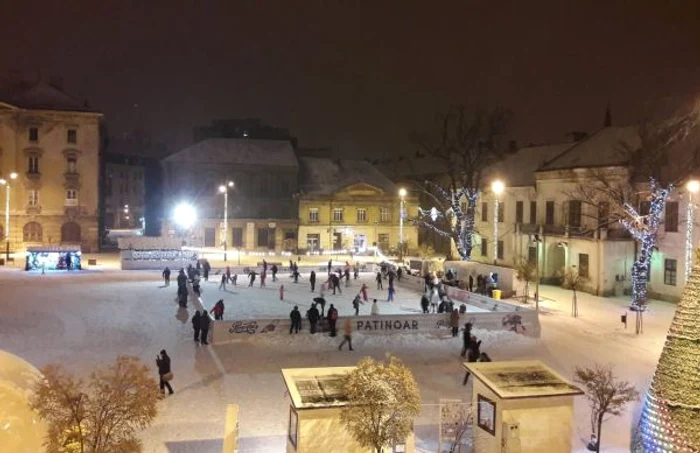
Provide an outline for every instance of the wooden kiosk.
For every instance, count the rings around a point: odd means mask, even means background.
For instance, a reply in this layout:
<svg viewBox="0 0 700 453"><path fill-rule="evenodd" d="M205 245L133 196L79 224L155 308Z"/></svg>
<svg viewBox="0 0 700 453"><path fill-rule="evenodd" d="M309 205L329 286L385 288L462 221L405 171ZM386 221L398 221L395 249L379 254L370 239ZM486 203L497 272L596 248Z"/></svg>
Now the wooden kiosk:
<svg viewBox="0 0 700 453"><path fill-rule="evenodd" d="M474 453L568 453L572 451L573 406L574 396L584 394L581 390L540 361L509 361L507 362L486 362L466 363L462 364L472 376L472 401L474 409Z"/></svg>
<svg viewBox="0 0 700 453"><path fill-rule="evenodd" d="M374 453L373 449L361 447L340 423L340 409L348 404L347 399L342 390L342 380L345 375L355 369L355 367L332 367L328 368L312 368L282 369L281 372L291 400L289 415L286 453L342 452L353 453ZM405 444L395 446L389 451L392 453L407 452L413 453L415 449L414 435L411 433Z"/></svg>

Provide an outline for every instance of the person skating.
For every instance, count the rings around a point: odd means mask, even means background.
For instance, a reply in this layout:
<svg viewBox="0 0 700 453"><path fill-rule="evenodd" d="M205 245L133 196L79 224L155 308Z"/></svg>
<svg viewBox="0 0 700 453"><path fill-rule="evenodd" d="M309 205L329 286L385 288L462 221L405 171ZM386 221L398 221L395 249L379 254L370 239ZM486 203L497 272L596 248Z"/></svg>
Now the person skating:
<svg viewBox="0 0 700 453"><path fill-rule="evenodd" d="M361 299L360 298L360 294L356 295L353 301L353 307L355 310L355 316L358 316L359 314L359 305L363 303Z"/></svg>
<svg viewBox="0 0 700 453"><path fill-rule="evenodd" d="M317 297L312 300L315 302L315 303L321 306L321 315L323 318L324 314L324 313L326 301L324 297Z"/></svg>
<svg viewBox="0 0 700 453"><path fill-rule="evenodd" d="M226 266L226 270L225 274L227 281L232 283L231 278L231 273L230 266Z"/></svg>
<svg viewBox="0 0 700 453"><path fill-rule="evenodd" d="M397 270L397 280L400 281L401 281L402 276L403 272L402 267L399 267Z"/></svg>
<svg viewBox="0 0 700 453"><path fill-rule="evenodd" d="M463 347L460 355L464 358L466 355L470 345L471 339L471 334L472 324L468 322L469 323L465 323L463 330Z"/></svg>
<svg viewBox="0 0 700 453"><path fill-rule="evenodd" d="M458 336L459 326L459 322L460 318L459 313L457 309L453 309L453 310L450 314L450 325L452 329L452 334L453 338Z"/></svg>
<svg viewBox="0 0 700 453"><path fill-rule="evenodd" d="M338 316L338 312L336 308L335 308L332 303L329 308L329 310L327 314L327 319L329 324L330 332L330 336L334 338L337 334L336 329L336 324Z"/></svg>
<svg viewBox="0 0 700 453"><path fill-rule="evenodd" d="M330 275L332 270L332 260L329 260L328 263L327 267L328 271L328 275Z"/></svg>
<svg viewBox="0 0 700 453"><path fill-rule="evenodd" d="M357 280L359 276L359 266L356 262L353 266L353 275L355 280Z"/></svg>
<svg viewBox="0 0 700 453"><path fill-rule="evenodd" d="M222 274L221 279L220 285L219 286L219 290L226 290L226 286L227 278L226 274Z"/></svg>
<svg viewBox="0 0 700 453"><path fill-rule="evenodd" d="M210 274L211 267L210 263L208 261L204 261L203 266L202 264L203 271L203 275L205 282L208 282L209 272Z"/></svg>
<svg viewBox="0 0 700 453"><path fill-rule="evenodd" d="M320 315L318 309L316 308L316 304L312 304L311 308L309 309L307 313L307 317L310 323L310 333L315 335L316 331L316 327L317 323L320 318Z"/></svg>
<svg viewBox="0 0 700 453"><path fill-rule="evenodd" d="M353 351L352 344L352 326L350 318L346 318L344 322L344 326L343 330L344 334L344 338L337 349L341 350L347 341L350 351Z"/></svg>
<svg viewBox="0 0 700 453"><path fill-rule="evenodd" d="M255 271L250 271L249 275L249 287L253 287L255 279L256 279L256 275Z"/></svg>
<svg viewBox="0 0 700 453"><path fill-rule="evenodd" d="M177 280L178 286L179 287L186 287L187 280L187 276L185 274L184 269L181 268L178 274Z"/></svg>
<svg viewBox="0 0 700 453"><path fill-rule="evenodd" d="M294 283L298 283L298 280L300 276L300 274L296 268L295 267L292 271L292 273L291 277L295 278L294 279Z"/></svg>
<svg viewBox="0 0 700 453"><path fill-rule="evenodd" d="M474 279L473 274L470 274L468 280L468 288L469 292L473 292L474 286Z"/></svg>
<svg viewBox="0 0 700 453"><path fill-rule="evenodd" d="M208 345L208 333L211 321L211 319L207 311L208 310L203 310L200 321L201 334L200 335L200 340L202 344Z"/></svg>
<svg viewBox="0 0 700 453"><path fill-rule="evenodd" d="M391 285L391 282L388 288L388 297L387 301L390 302L394 300L395 289L392 283Z"/></svg>
<svg viewBox="0 0 700 453"><path fill-rule="evenodd" d="M383 289L382 280L382 276L381 272L377 272L376 278L375 279L377 283L377 290L381 290Z"/></svg>
<svg viewBox="0 0 700 453"><path fill-rule="evenodd" d="M266 277L266 270L264 270L261 274L260 286L261 288L266 287L265 283Z"/></svg>
<svg viewBox="0 0 700 453"><path fill-rule="evenodd" d="M366 302L368 301L368 297L367 292L368 288L366 284L363 283L360 289L360 292L362 296L362 299Z"/></svg>
<svg viewBox="0 0 700 453"><path fill-rule="evenodd" d="M293 309L290 313L290 319L292 324L290 328L290 335L294 330L294 333L298 333L301 328L301 322L302 318L297 306L295 305Z"/></svg>
<svg viewBox="0 0 700 453"><path fill-rule="evenodd" d="M393 286L394 281L395 277L393 270L389 270L388 273L388 278L389 286Z"/></svg>
<svg viewBox="0 0 700 453"><path fill-rule="evenodd" d="M350 285L350 270L349 266L347 266L344 272L344 277L346 281L346 285L344 286L349 287Z"/></svg>
<svg viewBox="0 0 700 453"><path fill-rule="evenodd" d="M311 288L311 292L315 292L316 275L315 271L312 270L309 277L309 280Z"/></svg>
<svg viewBox="0 0 700 453"><path fill-rule="evenodd" d="M342 291L340 287L340 280L339 276L334 273L335 274L331 274L331 282L333 291L333 295L335 295L337 290L339 294L342 294Z"/></svg>
<svg viewBox="0 0 700 453"><path fill-rule="evenodd" d="M481 352L476 360L476 362L491 362L492 360L488 354L484 352ZM470 375L469 371L467 371L464 378L463 382L463 386L466 386L468 382Z"/></svg>
<svg viewBox="0 0 700 453"><path fill-rule="evenodd" d="M373 301L371 309L371 314L372 316L379 315L379 307L377 303L377 299L373 299Z"/></svg>
<svg viewBox="0 0 700 453"><path fill-rule="evenodd" d="M235 287L237 285L237 281L238 275L234 273L231 277L232 282Z"/></svg>
<svg viewBox="0 0 700 453"><path fill-rule="evenodd" d="M180 307L185 307L187 306L188 296L188 290L186 286L183 286L178 288L178 302Z"/></svg>
<svg viewBox="0 0 700 453"><path fill-rule="evenodd" d="M212 310L212 312L215 316L215 320L223 320L223 316L225 308L223 299L220 299L215 305Z"/></svg>
<svg viewBox="0 0 700 453"><path fill-rule="evenodd" d="M275 282L277 281L277 277L276 277L278 270L278 268L276 264L273 264L271 268L272 276L272 281Z"/></svg>
<svg viewBox="0 0 700 453"><path fill-rule="evenodd" d="M201 294L200 281L199 277L195 276L194 280L193 278L192 286L193 292L198 296L202 295Z"/></svg>
<svg viewBox="0 0 700 453"><path fill-rule="evenodd" d="M429 308L430 302L426 294L424 293L421 298L421 300L420 302L423 313L429 313Z"/></svg>
<svg viewBox="0 0 700 453"><path fill-rule="evenodd" d="M264 258L263 260L263 273L266 273L268 268L268 264Z"/></svg>
<svg viewBox="0 0 700 453"><path fill-rule="evenodd" d="M169 267L166 266L162 274L162 278L163 276L165 286L169 286L170 284L170 278L171 272L169 268Z"/></svg>
<svg viewBox="0 0 700 453"><path fill-rule="evenodd" d="M191 320L193 329L194 331L194 340L195 342L199 342L200 333L201 325L201 316L199 311L196 311Z"/></svg>
<svg viewBox="0 0 700 453"><path fill-rule="evenodd" d="M161 393L164 394L166 386L171 396L174 392L169 382L173 376L171 370L171 362L170 358L167 353L164 349L160 351L160 355L156 359L156 363L158 368L159 378L159 385Z"/></svg>

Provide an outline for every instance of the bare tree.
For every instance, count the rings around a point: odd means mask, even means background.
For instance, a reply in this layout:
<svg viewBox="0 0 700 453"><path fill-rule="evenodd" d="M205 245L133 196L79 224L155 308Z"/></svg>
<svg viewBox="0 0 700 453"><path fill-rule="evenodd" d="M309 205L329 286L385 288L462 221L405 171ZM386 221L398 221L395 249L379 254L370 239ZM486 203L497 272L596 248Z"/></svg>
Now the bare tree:
<svg viewBox="0 0 700 453"><path fill-rule="evenodd" d="M382 452L383 447L403 443L412 430L413 419L420 411L420 396L417 385L409 368L404 365L395 357L391 357L388 363L376 362L367 356L359 362L357 368L346 376L343 387L348 399L348 405L342 409L340 419L343 424L357 442L363 447L372 448L378 453Z"/></svg>
<svg viewBox="0 0 700 453"><path fill-rule="evenodd" d="M526 304L529 297L529 284L536 279L536 264L529 260L524 258L520 258L516 263L515 269L516 273L516 279L521 282L525 283L525 300Z"/></svg>
<svg viewBox="0 0 700 453"><path fill-rule="evenodd" d="M434 204L430 209L421 209L418 218L413 220L416 225L429 229L453 240L462 260L471 260L476 205L484 182L484 171L504 157L508 148L504 142L505 132L512 116L509 111L499 108L488 111L470 112L464 105L450 108L447 113L437 116L437 130L431 137L415 136L414 140L427 156L440 162L445 168L446 181L425 181L421 187Z"/></svg>
<svg viewBox="0 0 700 453"><path fill-rule="evenodd" d="M47 451L57 453L94 453L107 452L136 453L141 451L141 443L135 435L137 431L149 426L157 414L158 388L156 380L151 377L148 369L138 358L120 355L114 365L95 370L87 383L71 375L60 365L53 364L41 369L45 379L38 383L31 407L49 424L45 444Z"/></svg>
<svg viewBox="0 0 700 453"><path fill-rule="evenodd" d="M574 373L574 381L582 385L587 399L591 408L591 416L590 420L592 433L592 438L588 448L600 453L602 431L602 424L611 417L621 415L628 403L639 399L639 392L629 382L618 380L614 374L611 366L603 366L596 363L591 366L583 367L576 367Z"/></svg>
<svg viewBox="0 0 700 453"><path fill-rule="evenodd" d="M577 292L585 284L586 280L585 278L581 276L575 265L570 267L564 272L562 282L562 287L568 289L572 290L572 296L571 317L578 317Z"/></svg>
<svg viewBox="0 0 700 453"><path fill-rule="evenodd" d="M589 170L570 196L588 205L598 214L598 227L605 227L619 221L640 246L631 271L632 291L632 308L642 312L646 303L649 269L653 250L658 246L660 226L663 222L665 203L670 193L693 172L700 168L700 149L688 139L700 123L700 109L695 105L689 112L676 114L672 119L661 121L644 121L636 128L638 143L620 142L618 149L621 164L615 166Z"/></svg>

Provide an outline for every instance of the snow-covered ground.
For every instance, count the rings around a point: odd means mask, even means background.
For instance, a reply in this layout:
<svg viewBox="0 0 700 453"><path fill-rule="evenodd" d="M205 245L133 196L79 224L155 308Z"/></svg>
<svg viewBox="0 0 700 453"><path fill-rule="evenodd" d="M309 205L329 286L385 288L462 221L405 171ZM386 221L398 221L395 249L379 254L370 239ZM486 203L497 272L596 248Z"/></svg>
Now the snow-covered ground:
<svg viewBox="0 0 700 453"><path fill-rule="evenodd" d="M199 346L192 341L190 325L174 303L175 284L163 289L158 272L120 271L39 274L6 269L0 272L0 349L9 350L39 367L51 362L59 362L85 376L95 365L113 362L117 354L131 354L151 363L160 349L167 349L173 360L175 394L162 402L156 422L142 434L146 453L220 452L226 403L240 404L241 452L283 452L289 404L280 372L280 368L353 365L361 356L383 357L389 352L408 363L417 378L425 407L416 425L420 445L427 452L437 439L437 404L440 398L470 398L469 387L461 386L463 375L459 353L462 340L440 335L399 334L384 336L354 335L354 352L336 350L339 339L307 334L250 338L222 346ZM494 360L541 359L568 377L576 365L597 362L615 364L619 377L632 381L643 392L651 379L675 305L654 301L645 317L645 333L641 337L634 334L633 316L626 331L619 321L626 305L624 299L605 299L583 294L579 295L579 319L570 318L570 292L550 287L542 287L541 294L552 301L542 302L542 339L535 340L509 332L475 332L483 341L482 347ZM268 288L229 287L230 292L219 291L215 282L206 285L202 296L207 307L223 296L227 306L226 317L286 316L293 302L306 307L314 296L306 279L295 285L284 273L280 277L287 290L284 302L280 301L277 284L268 283ZM641 405L637 404L622 417L607 422L603 435L604 451L628 451L629 433ZM406 313L419 311L419 294L399 285L396 303L381 302L382 313ZM584 451L581 439L589 437L588 410L583 397L576 404L577 428L574 443L577 450ZM326 297L343 315L351 313L351 301L360 286L355 281L342 295ZM363 276L372 297L386 299L386 291L376 292L371 274ZM360 311L369 313L367 304Z"/></svg>

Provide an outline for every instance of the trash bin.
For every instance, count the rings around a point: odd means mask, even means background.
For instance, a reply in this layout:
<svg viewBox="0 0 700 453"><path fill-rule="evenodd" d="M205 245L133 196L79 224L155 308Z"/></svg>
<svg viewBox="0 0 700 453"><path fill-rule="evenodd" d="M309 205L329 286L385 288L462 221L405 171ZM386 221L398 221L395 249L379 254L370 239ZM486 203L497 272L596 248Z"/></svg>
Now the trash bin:
<svg viewBox="0 0 700 453"><path fill-rule="evenodd" d="M501 299L502 290L495 289L492 291L493 297L494 299L499 300Z"/></svg>

